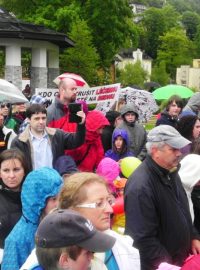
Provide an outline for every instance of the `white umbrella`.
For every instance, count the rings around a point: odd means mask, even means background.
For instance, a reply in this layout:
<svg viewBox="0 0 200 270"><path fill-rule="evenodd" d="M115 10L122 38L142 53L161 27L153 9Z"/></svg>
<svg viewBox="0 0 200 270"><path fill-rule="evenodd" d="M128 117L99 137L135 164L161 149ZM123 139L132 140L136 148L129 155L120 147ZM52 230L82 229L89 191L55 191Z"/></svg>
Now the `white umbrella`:
<svg viewBox="0 0 200 270"><path fill-rule="evenodd" d="M55 85L59 85L60 81L66 78L68 78L72 79L76 82L77 86L87 88L89 88L89 85L87 83L80 75L72 73L64 73L60 75L55 78L53 82L57 84Z"/></svg>
<svg viewBox="0 0 200 270"><path fill-rule="evenodd" d="M158 106L152 93L149 92L145 90L140 90L129 87L125 87L127 88L122 88L119 93L119 98L124 98L126 99L126 103L133 103L137 107L139 114L139 121L142 122L146 122L151 118L152 114L158 110Z"/></svg>
<svg viewBox="0 0 200 270"><path fill-rule="evenodd" d="M0 79L0 102L4 102L15 103L23 102L24 103L29 102L28 100L23 94L16 86L9 82L3 79Z"/></svg>

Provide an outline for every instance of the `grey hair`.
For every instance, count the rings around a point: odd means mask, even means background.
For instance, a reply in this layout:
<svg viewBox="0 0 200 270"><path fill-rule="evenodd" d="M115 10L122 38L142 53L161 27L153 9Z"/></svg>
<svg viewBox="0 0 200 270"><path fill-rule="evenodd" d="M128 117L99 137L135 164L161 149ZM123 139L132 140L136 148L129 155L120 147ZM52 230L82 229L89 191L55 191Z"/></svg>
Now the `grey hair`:
<svg viewBox="0 0 200 270"><path fill-rule="evenodd" d="M166 143L162 141L163 142L147 142L146 145L147 152L150 156L152 153L152 148L155 147L159 149L162 149L166 144Z"/></svg>

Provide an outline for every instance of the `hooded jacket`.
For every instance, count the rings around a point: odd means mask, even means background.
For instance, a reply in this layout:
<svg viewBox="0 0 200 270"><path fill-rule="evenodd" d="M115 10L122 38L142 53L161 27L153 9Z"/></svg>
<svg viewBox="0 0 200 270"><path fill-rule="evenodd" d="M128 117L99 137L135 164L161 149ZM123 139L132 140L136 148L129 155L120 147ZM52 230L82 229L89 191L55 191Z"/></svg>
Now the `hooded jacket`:
<svg viewBox="0 0 200 270"><path fill-rule="evenodd" d="M128 135L130 143L130 151L132 151L136 156L138 158L141 160L143 160L145 158L146 154L146 150L145 146L146 142L146 132L143 126L141 125L136 121L131 125L124 120L123 120L121 124L120 123L119 128L124 129L128 132ZM123 106L121 110L121 114L123 117L124 118L125 113L130 112L134 112L136 115L136 119L138 115L138 112L136 106L133 104L127 104Z"/></svg>
<svg viewBox="0 0 200 270"><path fill-rule="evenodd" d="M67 152L75 161L80 171L90 172L94 172L99 163L104 156L104 150L102 144L101 138L101 134L98 133L98 129L106 126L110 124L109 123L107 119L103 114L102 112L95 110L91 111L89 111L86 118L86 136L85 143L81 146L77 148L74 150L67 151Z"/></svg>
<svg viewBox="0 0 200 270"><path fill-rule="evenodd" d="M119 163L110 158L106 157L100 161L100 162L97 168L96 173L101 176L104 177L110 188L111 192L115 192L116 191L113 181L114 183L114 179L115 181L117 177L119 177L120 172L120 168Z"/></svg>
<svg viewBox="0 0 200 270"><path fill-rule="evenodd" d="M30 172L27 176L23 184L21 193L22 209L22 216L11 232L8 236L5 241L4 253L2 265L2 270L8 270L19 269L31 252L35 245L34 240L34 236L38 226L43 209L45 209L47 202L48 198L56 196L59 192L62 185L62 179L58 172L52 169L43 166L43 168Z"/></svg>
<svg viewBox="0 0 200 270"><path fill-rule="evenodd" d="M180 167L179 173L183 186L186 192L189 204L190 211L192 219L193 222L194 220L194 214L193 205L191 197L191 194L194 187L200 180L200 155L194 154L188 154L181 160L180 165L181 163L181 169Z"/></svg>
<svg viewBox="0 0 200 270"><path fill-rule="evenodd" d="M125 129L121 129L117 128L113 131L112 138L112 149L108 150L105 154L105 157L108 157L116 161L118 161L123 158L130 156L135 156L133 152L129 150L129 143L128 134L126 130ZM124 153L120 153L115 151L114 148L114 143L116 139L119 136L121 136L123 139L127 147L127 151Z"/></svg>
<svg viewBox="0 0 200 270"><path fill-rule="evenodd" d="M183 112L187 111L191 111L196 114L198 114L198 113L200 110L200 93L195 93L188 101L186 105L183 109Z"/></svg>

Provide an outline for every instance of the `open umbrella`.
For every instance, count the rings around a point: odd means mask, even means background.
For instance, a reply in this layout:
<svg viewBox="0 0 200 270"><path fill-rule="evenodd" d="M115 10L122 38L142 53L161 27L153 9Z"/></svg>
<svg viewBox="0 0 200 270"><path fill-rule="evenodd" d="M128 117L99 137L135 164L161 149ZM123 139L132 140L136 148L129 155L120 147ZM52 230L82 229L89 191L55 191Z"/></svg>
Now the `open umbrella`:
<svg viewBox="0 0 200 270"><path fill-rule="evenodd" d="M23 94L16 86L9 82L3 79L0 79L0 102L18 103L24 103L29 102L28 100Z"/></svg>
<svg viewBox="0 0 200 270"><path fill-rule="evenodd" d="M153 95L156 100L164 100L168 99L173 95L177 95L181 97L182 98L188 98L192 96L194 94L193 91L186 87L181 85L177 85L171 84L172 85L167 85L163 87L158 88L152 92Z"/></svg>
<svg viewBox="0 0 200 270"><path fill-rule="evenodd" d="M153 81L149 81L149 82L144 83L144 88L151 92L156 89L160 87L161 87L159 83Z"/></svg>
<svg viewBox="0 0 200 270"><path fill-rule="evenodd" d="M72 73L64 73L60 75L55 78L53 82L57 84L55 85L59 85L60 81L66 78L68 78L73 79L76 83L78 87L86 87L84 88L88 87L89 89L89 85L87 83L80 75Z"/></svg>
<svg viewBox="0 0 200 270"><path fill-rule="evenodd" d="M125 98L127 103L131 104L132 102L137 107L139 114L139 121L142 122L146 122L150 119L154 112L155 112L158 110L158 106L152 94L152 93L149 92L145 90L139 90L128 87L120 90L119 98Z"/></svg>

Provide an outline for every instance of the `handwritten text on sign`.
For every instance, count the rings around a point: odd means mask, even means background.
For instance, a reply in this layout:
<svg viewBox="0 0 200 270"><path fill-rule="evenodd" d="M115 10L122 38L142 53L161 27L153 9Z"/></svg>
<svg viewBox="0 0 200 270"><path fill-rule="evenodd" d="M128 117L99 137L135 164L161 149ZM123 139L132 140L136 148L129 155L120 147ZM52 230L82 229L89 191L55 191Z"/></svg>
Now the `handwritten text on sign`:
<svg viewBox="0 0 200 270"><path fill-rule="evenodd" d="M120 84L114 84L110 85L94 87L87 89L79 89L77 95L77 100L82 100L86 101L87 104L93 104L98 103L104 101L112 101L116 99L117 98L116 96L117 92L120 87Z"/></svg>

